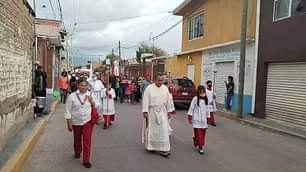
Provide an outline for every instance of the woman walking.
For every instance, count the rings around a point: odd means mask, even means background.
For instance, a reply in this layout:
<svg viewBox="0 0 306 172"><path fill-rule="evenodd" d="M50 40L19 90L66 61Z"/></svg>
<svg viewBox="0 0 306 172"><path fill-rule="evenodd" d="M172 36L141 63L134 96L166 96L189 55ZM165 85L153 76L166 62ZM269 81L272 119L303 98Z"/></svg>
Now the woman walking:
<svg viewBox="0 0 306 172"><path fill-rule="evenodd" d="M206 91L204 86L199 86L197 90L197 96L194 97L191 103L188 113L188 122L193 126L194 130L194 135L193 139L194 143L194 146L198 148L198 152L201 154L204 154L204 147L205 143L206 129L208 128L207 121L207 120L210 116L208 108L208 99L206 95Z"/></svg>
<svg viewBox="0 0 306 172"><path fill-rule="evenodd" d="M69 132L73 132L74 140L74 145L75 159L79 159L80 157L83 150L83 165L87 168L91 168L90 158L91 154L91 140L93 129L94 124L91 120L91 115L92 109L95 105L94 100L90 97L90 93L88 90L88 82L84 79L80 79L78 83L78 90L69 95L66 104L66 108L65 106L66 112L65 117L67 121L67 125Z"/></svg>
<svg viewBox="0 0 306 172"><path fill-rule="evenodd" d="M62 101L65 105L66 102L66 100L68 93L69 86L70 86L68 77L67 72L62 72L58 82L59 83L59 87L61 92L61 103Z"/></svg>

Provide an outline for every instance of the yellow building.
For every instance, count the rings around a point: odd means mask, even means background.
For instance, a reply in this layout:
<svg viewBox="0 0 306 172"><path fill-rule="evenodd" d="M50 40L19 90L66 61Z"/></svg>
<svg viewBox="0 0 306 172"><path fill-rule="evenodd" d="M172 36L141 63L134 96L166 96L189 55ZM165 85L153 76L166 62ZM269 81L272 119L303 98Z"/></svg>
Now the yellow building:
<svg viewBox="0 0 306 172"><path fill-rule="evenodd" d="M224 81L230 75L234 77L235 83L238 83L239 68L241 21L243 0L186 0L174 10L174 14L183 17L182 42L182 48L181 53L177 54L176 64L181 76L186 76L193 80L196 85L204 85L207 80L214 80L217 91L217 102L223 105L224 101L225 89ZM256 22L256 0L249 0L248 24L247 39L248 40L247 49L247 56L246 65L248 69L247 73L249 77L254 75L253 69L255 61L255 44ZM246 90L250 97L253 90L253 79L252 82L246 83ZM238 86L234 91L238 92Z"/></svg>

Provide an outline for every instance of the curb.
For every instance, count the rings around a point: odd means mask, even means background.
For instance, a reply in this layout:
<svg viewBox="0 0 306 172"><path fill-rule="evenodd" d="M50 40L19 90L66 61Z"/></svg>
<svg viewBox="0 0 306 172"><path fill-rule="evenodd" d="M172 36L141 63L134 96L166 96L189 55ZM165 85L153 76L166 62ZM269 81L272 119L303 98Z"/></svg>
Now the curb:
<svg viewBox="0 0 306 172"><path fill-rule="evenodd" d="M235 120L241 124L246 125L252 126L252 127L265 130L268 131L281 134L286 135L297 138L306 140L306 135L299 134L294 132L291 132L287 130L281 129L276 127L270 126L269 125L257 122L245 119L237 119L235 114L233 113L227 113L222 111L218 111L216 114L223 117L228 119Z"/></svg>
<svg viewBox="0 0 306 172"><path fill-rule="evenodd" d="M20 172L27 159L31 153L36 144L39 140L44 130L45 129L50 118L56 109L56 107L59 102L60 101L56 100L52 103L51 107L51 111L48 118L41 119L31 133L24 141L21 145L15 152L12 156L6 163L0 171L1 172Z"/></svg>
<svg viewBox="0 0 306 172"><path fill-rule="evenodd" d="M244 124L248 124L249 125L257 128L262 129L276 133L283 134L294 137L306 140L306 136L304 135L303 135L296 133L285 130L278 128L274 127L264 124L248 120L243 119L239 121L241 122L240 123Z"/></svg>

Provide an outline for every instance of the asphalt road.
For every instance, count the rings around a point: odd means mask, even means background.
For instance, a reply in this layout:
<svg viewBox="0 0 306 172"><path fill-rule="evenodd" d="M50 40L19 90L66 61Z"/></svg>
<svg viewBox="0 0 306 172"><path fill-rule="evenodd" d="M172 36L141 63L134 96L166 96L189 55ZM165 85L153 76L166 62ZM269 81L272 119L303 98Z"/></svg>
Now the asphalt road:
<svg viewBox="0 0 306 172"><path fill-rule="evenodd" d="M221 117L217 118L217 127L209 127L207 135L207 143L205 149L205 155L199 155L193 146L192 141L192 130L191 126L187 124L186 117L187 110L183 108L179 109L171 124L174 131L171 137L172 145L172 154L170 159L166 159L158 155L146 152L141 142L141 134L142 118L140 105L116 104L117 115L115 124L107 130L103 130L101 126L96 126L94 130L93 141L93 152L92 161L93 167L90 169L86 169L82 166L81 161L73 158L73 149L72 134L67 131L64 118L63 105L60 105L56 112L52 117L44 133L27 162L24 168L23 172L79 172L83 171L102 172L177 172L267 172L303 172L306 168L306 141L298 139L285 135L281 135L239 124L235 121Z"/></svg>

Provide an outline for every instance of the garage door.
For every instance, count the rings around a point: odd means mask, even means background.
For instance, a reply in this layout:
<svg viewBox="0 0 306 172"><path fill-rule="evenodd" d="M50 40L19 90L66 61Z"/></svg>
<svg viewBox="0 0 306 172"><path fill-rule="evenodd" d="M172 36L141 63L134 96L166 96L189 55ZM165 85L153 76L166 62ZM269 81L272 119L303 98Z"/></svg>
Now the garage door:
<svg viewBox="0 0 306 172"><path fill-rule="evenodd" d="M216 67L217 71L216 76L216 82L215 80L216 86L216 95L217 103L222 104L224 104L224 97L226 94L226 89L224 81L227 81L228 76L233 76L234 74L234 62L224 62L222 63L216 63Z"/></svg>
<svg viewBox="0 0 306 172"><path fill-rule="evenodd" d="M306 128L306 63L278 63L276 64L269 64L268 67L267 90L266 91L266 118L278 121L284 123L288 125Z"/></svg>

